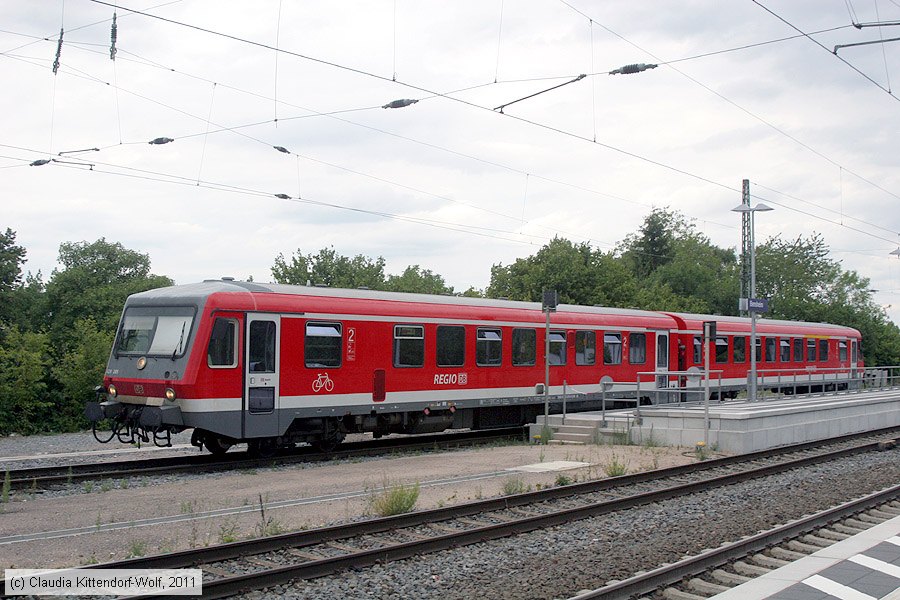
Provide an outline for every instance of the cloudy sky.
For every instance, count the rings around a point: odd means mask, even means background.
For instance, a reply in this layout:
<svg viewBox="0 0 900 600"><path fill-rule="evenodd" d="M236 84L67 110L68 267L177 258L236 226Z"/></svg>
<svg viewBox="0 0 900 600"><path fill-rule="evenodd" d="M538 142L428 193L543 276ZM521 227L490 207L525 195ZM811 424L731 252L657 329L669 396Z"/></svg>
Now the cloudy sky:
<svg viewBox="0 0 900 600"><path fill-rule="evenodd" d="M636 1L534 0L205 1L3 0L0 4L0 194L0 228L12 228L28 253L27 271L52 271L60 242L105 238L150 255L154 271L184 283L225 275L268 282L275 257L332 246L343 255L385 256L390 274L415 263L441 274L459 290L488 285L491 265L531 255L556 235L609 251L654 208L667 206L685 213L718 246L739 247L741 180L749 178L754 199L776 209L757 216L757 240L821 233L844 266L870 278L876 299L900 323L900 257L889 254L900 245L900 97L888 92L900 83L900 42L849 47L832 54L833 46L900 37L900 26L854 28L850 22L900 21L898 0L733 0ZM643 73L611 75L607 72L632 63L660 64ZM116 13L116 60L110 60L111 22ZM403 108L381 108L399 98L419 101ZM497 110L499 106L567 82L561 87ZM61 27L65 31L55 75L53 69ZM167 145L147 144L161 136L175 140Z"/></svg>

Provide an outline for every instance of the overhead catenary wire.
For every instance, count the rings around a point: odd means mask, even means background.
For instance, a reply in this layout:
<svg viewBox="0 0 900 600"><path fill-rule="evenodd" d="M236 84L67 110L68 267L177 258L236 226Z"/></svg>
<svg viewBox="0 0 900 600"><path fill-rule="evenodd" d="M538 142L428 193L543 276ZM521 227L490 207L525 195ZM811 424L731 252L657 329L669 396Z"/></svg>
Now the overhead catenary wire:
<svg viewBox="0 0 900 600"><path fill-rule="evenodd" d="M896 101L900 101L900 99L892 94L890 90L878 82L848 61L828 48L809 34L805 32L763 4L758 0L750 0L755 4L789 27L800 33L812 42L842 62L874 85L886 93Z"/></svg>
<svg viewBox="0 0 900 600"><path fill-rule="evenodd" d="M601 146L650 163L700 180L732 191L736 190L721 183L651 159L638 154L626 151L607 144L596 143ZM340 65L294 53L289 53L303 58L374 77L385 80L383 76ZM432 91L408 83L398 82L403 85L442 97L457 101L484 110L489 110L489 108ZM153 18L159 18L165 21L171 22L231 38L240 41L262 46L264 45L232 36L227 34L223 34L195 26L181 23L153 15L147 15ZM540 123L526 119L519 119L533 125L582 139L583 137ZM100 4L109 4L98 0L91 0ZM594 143L590 138L585 140Z"/></svg>

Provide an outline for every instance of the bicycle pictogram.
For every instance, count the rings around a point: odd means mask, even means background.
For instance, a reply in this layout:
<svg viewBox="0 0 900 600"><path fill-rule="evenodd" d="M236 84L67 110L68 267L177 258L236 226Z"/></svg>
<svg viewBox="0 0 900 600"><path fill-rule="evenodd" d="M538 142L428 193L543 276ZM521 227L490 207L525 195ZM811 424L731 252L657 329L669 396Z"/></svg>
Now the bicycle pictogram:
<svg viewBox="0 0 900 600"><path fill-rule="evenodd" d="M330 379L327 373L319 373L317 379L313 381L312 386L313 391L316 393L320 392L324 388L328 392L333 391L334 387L334 381Z"/></svg>

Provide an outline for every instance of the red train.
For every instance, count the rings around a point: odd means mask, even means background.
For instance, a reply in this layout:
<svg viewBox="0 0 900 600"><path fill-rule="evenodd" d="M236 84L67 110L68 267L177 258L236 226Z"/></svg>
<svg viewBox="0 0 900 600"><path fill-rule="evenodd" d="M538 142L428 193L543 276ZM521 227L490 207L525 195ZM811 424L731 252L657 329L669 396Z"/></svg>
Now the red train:
<svg viewBox="0 0 900 600"><path fill-rule="evenodd" d="M450 428L480 429L528 423L544 411L544 397L537 391L545 376L545 315L537 303L215 280L148 291L128 297L100 392L107 397L88 404L86 412L98 441L142 439L166 446L171 434L193 427L193 443L219 455L241 441L260 454L302 441L330 448L354 431L374 434L435 432ZM634 396L638 372L645 387L670 390L690 384L684 376L647 374L656 371L683 371L702 366L702 321L717 320L717 338L710 342L711 370L722 371L722 392L733 395L746 386L750 352L748 319L594 307L562 305L551 316L549 351L551 404L560 405L564 382L578 393L568 400L568 411L597 408L601 394L601 378L612 381L611 394ZM794 374L818 373L819 385L851 386L861 365L859 332L845 326L759 319L758 367L764 384L790 383ZM101 439L101 424L110 424L108 439Z"/></svg>

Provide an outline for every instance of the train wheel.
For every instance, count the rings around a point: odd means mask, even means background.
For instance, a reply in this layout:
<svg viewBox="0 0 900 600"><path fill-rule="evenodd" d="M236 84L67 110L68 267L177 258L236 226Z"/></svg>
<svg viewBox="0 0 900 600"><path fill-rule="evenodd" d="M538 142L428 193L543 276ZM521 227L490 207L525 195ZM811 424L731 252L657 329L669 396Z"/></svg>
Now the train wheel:
<svg viewBox="0 0 900 600"><path fill-rule="evenodd" d="M232 444L231 442L227 441L224 438L211 434L203 437L203 443L206 449L214 456L222 456L231 448Z"/></svg>
<svg viewBox="0 0 900 600"><path fill-rule="evenodd" d="M320 438L312 443L315 448L322 452L332 452L338 447L345 437L345 433L341 432L336 422L326 420L325 426L325 430Z"/></svg>
<svg viewBox="0 0 900 600"><path fill-rule="evenodd" d="M274 438L264 438L260 439L252 440L248 443L248 452L251 456L259 458L270 458L276 455L279 448Z"/></svg>

